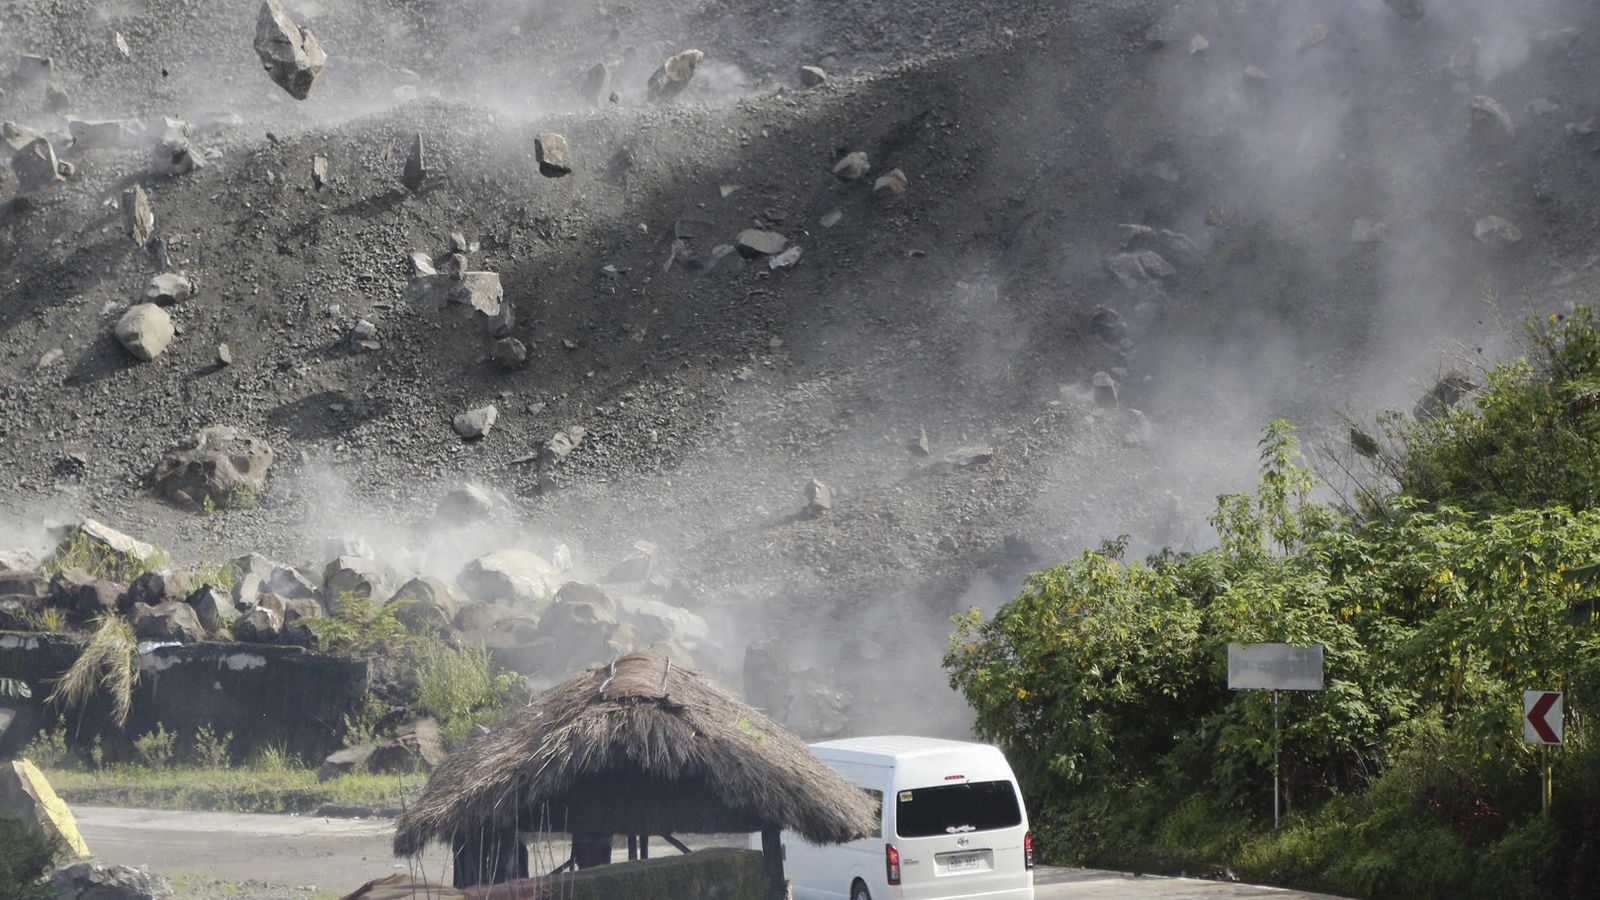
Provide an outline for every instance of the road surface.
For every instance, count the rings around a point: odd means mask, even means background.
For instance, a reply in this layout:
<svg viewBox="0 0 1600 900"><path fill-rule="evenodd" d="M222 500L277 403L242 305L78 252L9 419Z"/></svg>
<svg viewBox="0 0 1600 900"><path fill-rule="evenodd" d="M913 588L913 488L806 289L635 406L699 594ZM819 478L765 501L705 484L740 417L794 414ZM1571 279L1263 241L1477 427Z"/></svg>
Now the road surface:
<svg viewBox="0 0 1600 900"><path fill-rule="evenodd" d="M108 862L140 866L176 878L189 896L202 897L215 893L214 882L255 883L260 889L240 891L236 896L283 898L340 895L372 878L407 869L407 863L390 856L391 819L345 819L304 816L169 811L79 806L73 808L80 830L95 855ZM1324 895L1202 880L1129 875L1115 872L1041 867L1036 874L1037 899L1220 900L1227 898L1270 898L1274 900L1310 900ZM444 880L446 857L437 849L421 861L422 870L431 880ZM555 847L533 848L535 858L556 855ZM671 851L653 844L656 857Z"/></svg>

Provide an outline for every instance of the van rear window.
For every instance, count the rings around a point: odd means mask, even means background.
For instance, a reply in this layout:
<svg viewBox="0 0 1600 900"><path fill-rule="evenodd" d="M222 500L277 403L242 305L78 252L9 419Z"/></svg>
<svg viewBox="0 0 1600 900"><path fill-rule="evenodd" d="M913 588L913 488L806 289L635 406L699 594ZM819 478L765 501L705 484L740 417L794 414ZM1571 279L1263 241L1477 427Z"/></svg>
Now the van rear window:
<svg viewBox="0 0 1600 900"><path fill-rule="evenodd" d="M1022 819L1020 806L1013 785L1007 781L989 781L936 786L898 792L896 807L896 829L900 837L911 838L974 832L1019 826Z"/></svg>

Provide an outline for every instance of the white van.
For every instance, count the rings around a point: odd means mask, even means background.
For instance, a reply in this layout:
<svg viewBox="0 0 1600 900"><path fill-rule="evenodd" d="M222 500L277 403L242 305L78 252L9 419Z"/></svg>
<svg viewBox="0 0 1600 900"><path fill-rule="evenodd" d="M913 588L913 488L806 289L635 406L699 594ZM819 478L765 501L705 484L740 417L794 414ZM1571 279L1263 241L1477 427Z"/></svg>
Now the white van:
<svg viewBox="0 0 1600 900"><path fill-rule="evenodd" d="M817 756L880 802L879 833L845 845L817 846L784 831L785 869L795 900L953 900L1033 900L1032 839L1018 785L1009 764L997 748L981 744L908 736L883 736L831 741L810 745Z"/></svg>

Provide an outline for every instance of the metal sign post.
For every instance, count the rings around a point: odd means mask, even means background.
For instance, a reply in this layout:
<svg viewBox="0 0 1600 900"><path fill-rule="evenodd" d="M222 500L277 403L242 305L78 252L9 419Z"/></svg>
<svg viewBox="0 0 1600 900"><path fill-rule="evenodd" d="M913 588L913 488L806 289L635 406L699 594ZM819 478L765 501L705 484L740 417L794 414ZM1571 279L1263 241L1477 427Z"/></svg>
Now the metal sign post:
<svg viewBox="0 0 1600 900"><path fill-rule="evenodd" d="M1552 748L1564 744L1564 693L1557 691L1535 691L1523 692L1523 727L1525 743L1542 745L1541 806L1544 815L1549 816L1553 790L1553 775Z"/></svg>
<svg viewBox="0 0 1600 900"><path fill-rule="evenodd" d="M1279 710L1279 691L1319 691L1323 689L1323 645L1299 646L1276 643L1243 644L1229 643L1228 648L1228 680L1230 689L1271 691L1273 719L1273 815L1275 832L1280 827L1281 737Z"/></svg>

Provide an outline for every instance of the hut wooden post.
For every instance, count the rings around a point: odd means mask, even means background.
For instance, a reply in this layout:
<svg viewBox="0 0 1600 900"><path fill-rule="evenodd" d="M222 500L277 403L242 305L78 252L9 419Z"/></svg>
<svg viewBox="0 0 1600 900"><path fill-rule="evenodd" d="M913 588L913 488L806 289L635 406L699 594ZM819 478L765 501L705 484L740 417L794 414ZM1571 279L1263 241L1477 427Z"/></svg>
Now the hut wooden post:
<svg viewBox="0 0 1600 900"><path fill-rule="evenodd" d="M768 827L762 830L762 845L763 867L766 883L765 900L786 900L786 883L780 829Z"/></svg>

